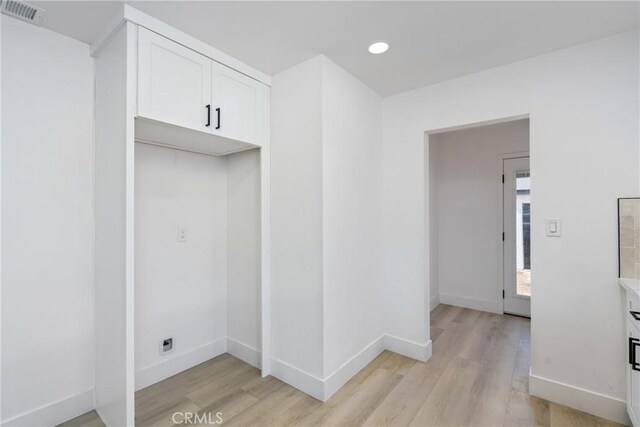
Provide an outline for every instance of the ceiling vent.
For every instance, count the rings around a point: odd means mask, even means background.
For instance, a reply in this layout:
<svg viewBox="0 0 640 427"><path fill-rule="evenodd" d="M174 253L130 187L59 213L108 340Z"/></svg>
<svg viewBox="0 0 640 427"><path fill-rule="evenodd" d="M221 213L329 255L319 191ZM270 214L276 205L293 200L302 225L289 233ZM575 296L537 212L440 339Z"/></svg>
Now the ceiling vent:
<svg viewBox="0 0 640 427"><path fill-rule="evenodd" d="M4 14L32 23L40 26L46 13L44 9L32 5L23 1L17 0L0 0L0 11Z"/></svg>

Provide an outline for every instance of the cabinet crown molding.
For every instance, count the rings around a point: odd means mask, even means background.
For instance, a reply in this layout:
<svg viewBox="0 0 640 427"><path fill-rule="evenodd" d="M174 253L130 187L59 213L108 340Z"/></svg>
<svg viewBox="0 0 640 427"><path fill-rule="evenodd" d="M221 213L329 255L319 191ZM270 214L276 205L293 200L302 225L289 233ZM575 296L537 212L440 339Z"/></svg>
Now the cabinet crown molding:
<svg viewBox="0 0 640 427"><path fill-rule="evenodd" d="M271 87L271 76L264 73L203 42L179 30L164 22L144 13L137 9L126 4L122 4L110 19L108 24L103 31L90 46L90 54L95 57L97 52L113 37L117 34L119 30L126 22L130 22L166 37L213 60L260 82Z"/></svg>

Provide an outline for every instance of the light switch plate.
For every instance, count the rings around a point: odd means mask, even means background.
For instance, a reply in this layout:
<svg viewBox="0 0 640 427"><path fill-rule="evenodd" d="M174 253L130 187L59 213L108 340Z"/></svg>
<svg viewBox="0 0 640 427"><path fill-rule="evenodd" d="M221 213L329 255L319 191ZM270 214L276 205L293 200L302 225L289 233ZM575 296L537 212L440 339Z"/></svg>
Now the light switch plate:
<svg viewBox="0 0 640 427"><path fill-rule="evenodd" d="M560 219L556 218L549 218L545 219L545 228L546 236L551 237L560 237L561 235L561 223Z"/></svg>

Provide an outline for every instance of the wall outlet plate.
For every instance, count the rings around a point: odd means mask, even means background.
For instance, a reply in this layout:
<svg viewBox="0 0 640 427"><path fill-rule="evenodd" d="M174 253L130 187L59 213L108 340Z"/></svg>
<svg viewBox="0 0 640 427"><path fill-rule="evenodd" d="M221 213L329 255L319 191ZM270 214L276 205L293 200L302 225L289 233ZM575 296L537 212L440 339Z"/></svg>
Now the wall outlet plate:
<svg viewBox="0 0 640 427"><path fill-rule="evenodd" d="M186 227L180 226L182 227L178 227L177 234L177 241L180 242L187 242L188 240L188 230Z"/></svg>
<svg viewBox="0 0 640 427"><path fill-rule="evenodd" d="M164 339L160 341L160 353L161 355L165 355L173 351L174 349L174 341L172 337L170 337Z"/></svg>

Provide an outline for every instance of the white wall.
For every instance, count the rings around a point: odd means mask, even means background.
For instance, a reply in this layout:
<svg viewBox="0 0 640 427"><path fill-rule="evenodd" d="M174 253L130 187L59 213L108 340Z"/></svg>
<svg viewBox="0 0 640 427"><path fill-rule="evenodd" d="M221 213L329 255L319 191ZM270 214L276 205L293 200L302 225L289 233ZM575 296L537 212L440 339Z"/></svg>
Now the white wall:
<svg viewBox="0 0 640 427"><path fill-rule="evenodd" d="M42 410L14 422L56 424L79 409L55 405L53 412L47 412L50 404L70 398L82 408L93 404L94 371L92 255L93 251L93 209L92 204L93 168L93 62L87 45L41 28L2 15L2 138L3 142L2 173L2 414L5 421L40 408Z"/></svg>
<svg viewBox="0 0 640 427"><path fill-rule="evenodd" d="M433 310L440 302L439 295L439 252L438 248L439 236L438 228L439 224L439 211L437 201L439 197L439 187L437 178L439 173L439 144L429 144L429 149L424 149L425 160L425 164L428 164L428 184L424 186L425 211L428 212L428 222L425 227L428 234L427 239L429 243L427 270L429 274L428 279L429 287L429 291L425 298L428 299L429 307L429 311Z"/></svg>
<svg viewBox="0 0 640 427"><path fill-rule="evenodd" d="M227 168L227 334L230 352L239 356L253 365L258 365L261 351L261 282L260 169L260 150L251 150L226 156Z"/></svg>
<svg viewBox="0 0 640 427"><path fill-rule="evenodd" d="M382 172L381 97L325 57L319 56L274 76L272 91L272 248L272 328L274 375L321 399L326 399L385 348L384 333L385 314L382 298Z"/></svg>
<svg viewBox="0 0 640 427"><path fill-rule="evenodd" d="M431 135L429 141L430 156L437 172L430 177L437 188L430 201L435 204L437 221L433 224L437 233L436 255L438 262L436 283L431 283L431 289L438 288L439 302L502 313L502 305L498 298L499 279L498 264L498 248L501 243L501 229L498 223L498 198L503 196L498 190L501 173L498 166L498 156L503 154L529 151L529 124L527 119Z"/></svg>
<svg viewBox="0 0 640 427"><path fill-rule="evenodd" d="M429 271L424 269L424 259L428 257L428 242L423 237L425 222L425 178L425 131L521 115L530 114L530 142L532 185L532 268L535 287L532 302L532 365L531 392L614 419L625 421L625 348L621 292L616 283L616 197L639 194L638 100L638 32L634 31L387 98L384 102L384 181L387 302L390 308L387 326L390 332L414 340L423 340L429 335L423 319L429 320L427 304L420 303L428 289ZM563 237L545 238L544 219L548 217L557 217L563 220Z"/></svg>
<svg viewBox="0 0 640 427"><path fill-rule="evenodd" d="M323 275L324 307L324 376L330 375L384 333L384 313L381 294L383 284L382 269L382 166L381 98L371 89L326 58L322 56L322 86L323 192Z"/></svg>
<svg viewBox="0 0 640 427"><path fill-rule="evenodd" d="M137 143L136 147L135 204L135 340L136 388L148 385L155 365L163 363L180 363L172 360L191 352L202 352L210 357L216 353L205 349L221 347L215 341L227 339L227 159ZM161 340L173 336L174 351L162 356L159 350ZM187 242L178 242L178 227L187 227ZM162 379L163 375L152 380Z"/></svg>
<svg viewBox="0 0 640 427"><path fill-rule="evenodd" d="M323 376L323 301L322 278L322 98L321 85L321 58L317 57L287 70L273 77L271 92L271 311L271 331L273 367L276 374L278 360L319 379Z"/></svg>

